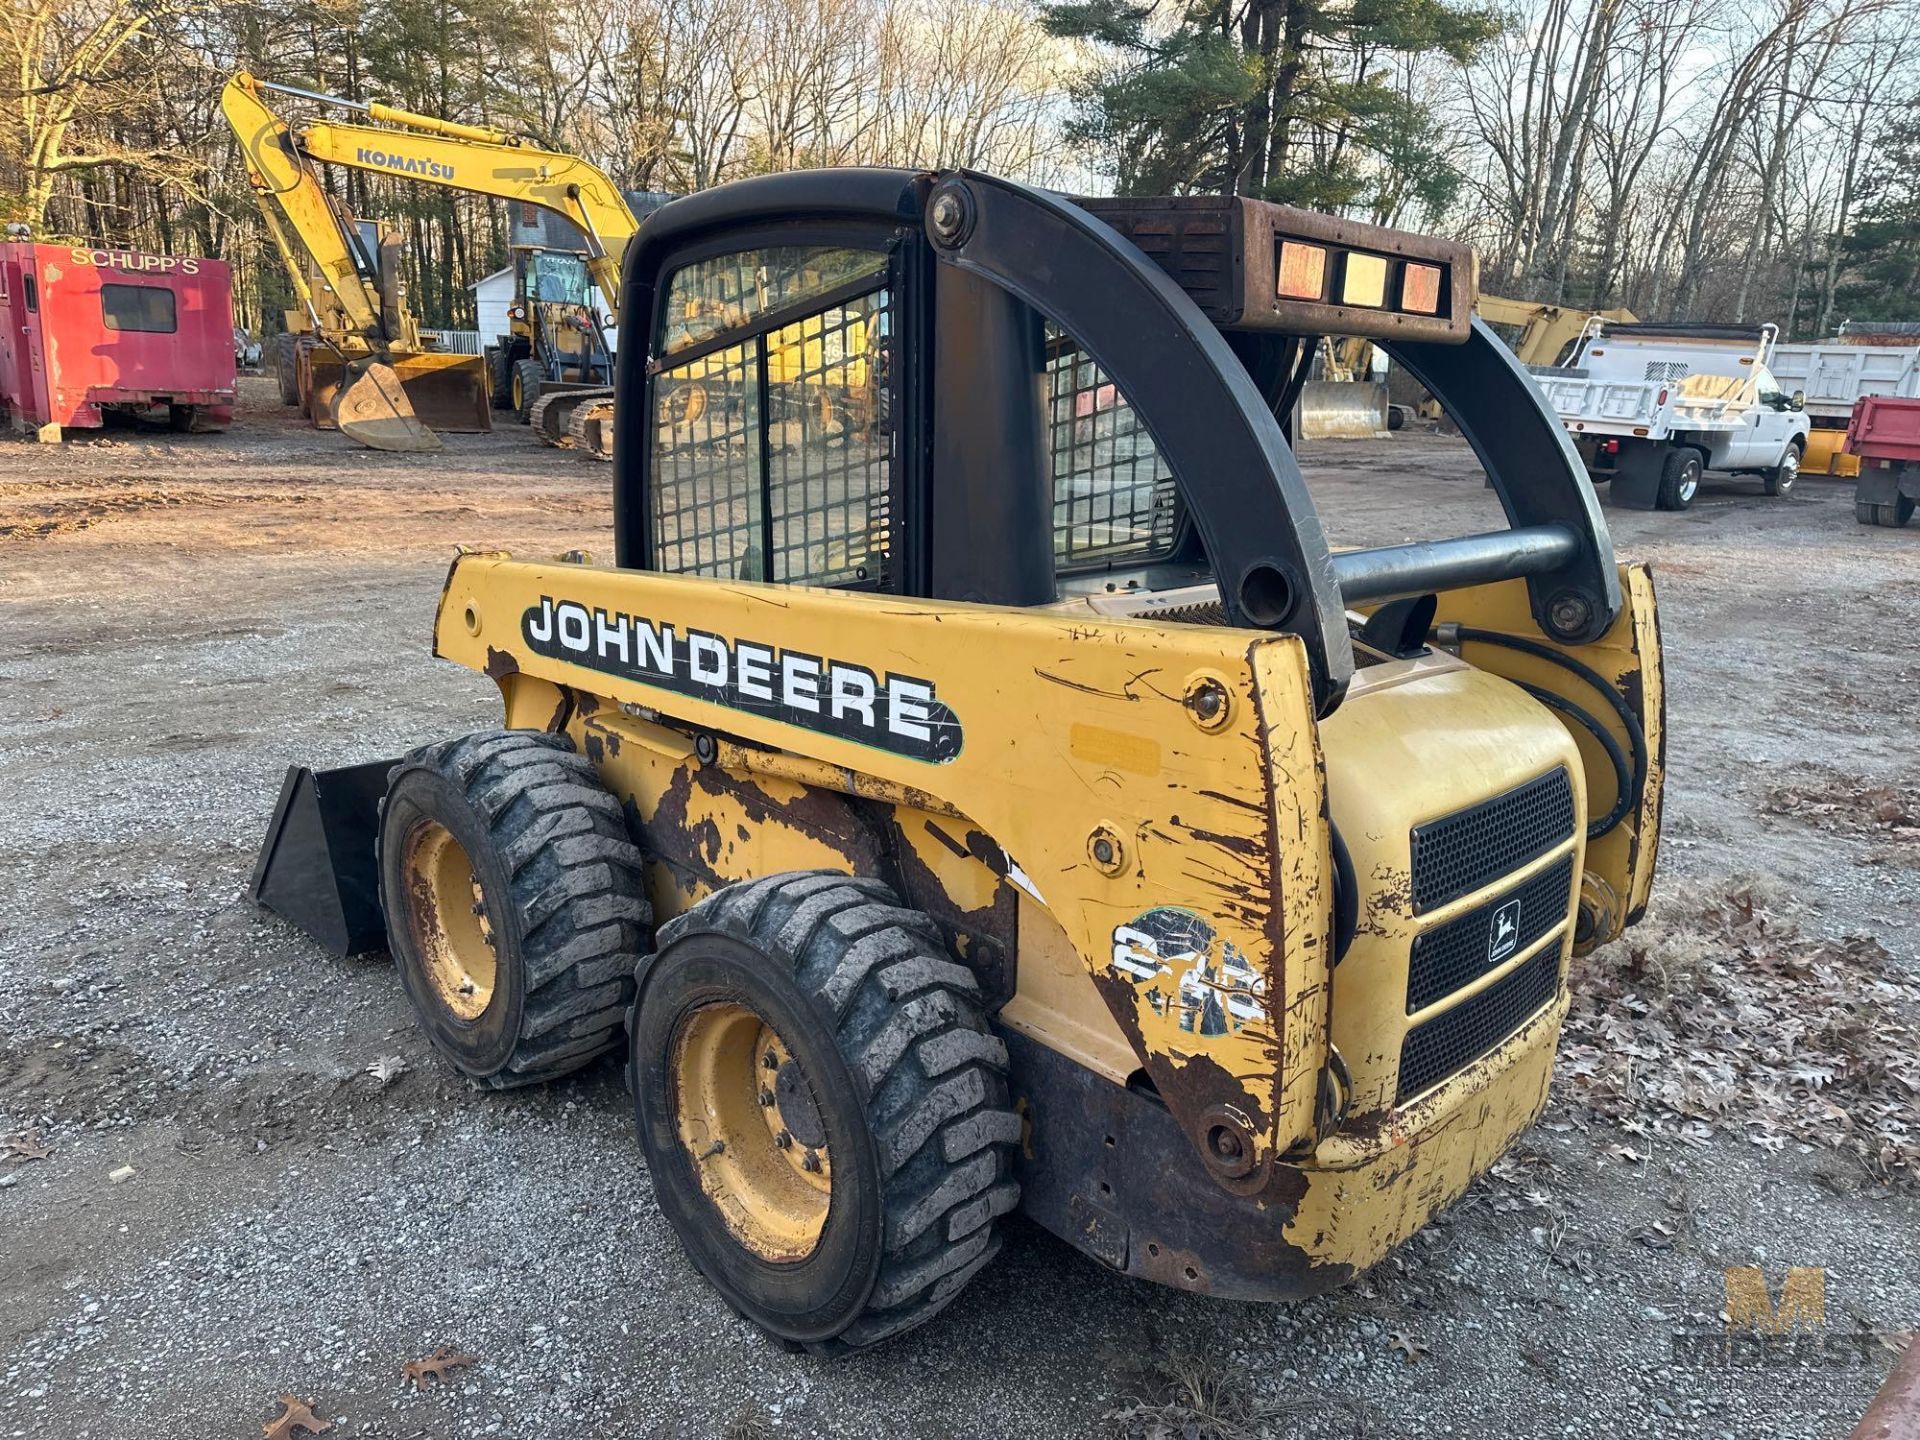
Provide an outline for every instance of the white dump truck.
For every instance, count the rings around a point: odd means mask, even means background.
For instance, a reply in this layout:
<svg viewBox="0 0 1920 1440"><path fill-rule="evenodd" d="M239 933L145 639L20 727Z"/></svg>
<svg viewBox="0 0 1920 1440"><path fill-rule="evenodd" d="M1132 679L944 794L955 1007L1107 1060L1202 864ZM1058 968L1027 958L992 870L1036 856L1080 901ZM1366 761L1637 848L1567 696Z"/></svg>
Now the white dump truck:
<svg viewBox="0 0 1920 1440"><path fill-rule="evenodd" d="M1592 480L1610 483L1610 502L1632 508L1684 510L1692 504L1705 471L1758 476L1769 495L1787 495L1798 476L1810 429L1802 394L1785 392L1768 367L1777 327L1610 323L1597 318L1590 321L1566 367L1531 367L1550 404L1570 434Z"/></svg>
<svg viewBox="0 0 1920 1440"><path fill-rule="evenodd" d="M1855 403L1863 398L1920 399L1920 326L1909 324L1898 329L1861 326L1847 326L1836 339L1810 343L1776 345L1769 355L1767 365L1783 388L1803 391L1811 428L1808 446L1802 460L1804 472L1851 478L1859 473L1859 458L1845 453L1842 447Z"/></svg>

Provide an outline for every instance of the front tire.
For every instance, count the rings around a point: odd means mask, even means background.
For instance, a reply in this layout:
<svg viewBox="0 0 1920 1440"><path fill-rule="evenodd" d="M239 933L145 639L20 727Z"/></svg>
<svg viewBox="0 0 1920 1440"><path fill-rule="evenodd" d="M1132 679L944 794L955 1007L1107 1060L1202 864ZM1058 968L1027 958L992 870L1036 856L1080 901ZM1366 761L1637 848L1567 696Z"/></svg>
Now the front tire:
<svg viewBox="0 0 1920 1440"><path fill-rule="evenodd" d="M630 1036L637 1127L659 1203L695 1264L737 1312L781 1340L823 1354L847 1353L908 1330L936 1315L999 1250L994 1221L1018 1202L1010 1166L1021 1123L1008 1104L1005 1045L989 1033L975 977L948 957L939 928L875 881L807 871L724 888L660 929L658 953L642 964Z"/></svg>
<svg viewBox="0 0 1920 1440"><path fill-rule="evenodd" d="M1703 468L1699 452L1683 448L1670 451L1666 457L1656 500L1657 508L1673 511L1689 510L1698 492Z"/></svg>
<svg viewBox="0 0 1920 1440"><path fill-rule="evenodd" d="M1800 474L1802 451L1797 443L1789 446L1779 466L1763 473L1765 491L1769 496L1782 497L1790 494Z"/></svg>
<svg viewBox="0 0 1920 1440"><path fill-rule="evenodd" d="M545 381L545 373L540 361L526 357L514 363L511 374L508 408L516 413L520 423L530 425L534 406L540 397L541 389Z"/></svg>
<svg viewBox="0 0 1920 1440"><path fill-rule="evenodd" d="M633 965L645 942L650 915L642 892L642 857L627 835L619 804L565 737L529 731L492 731L416 750L392 771L380 814L379 873L390 946L403 986L428 1038L464 1075L496 1089L565 1076L621 1044Z"/></svg>

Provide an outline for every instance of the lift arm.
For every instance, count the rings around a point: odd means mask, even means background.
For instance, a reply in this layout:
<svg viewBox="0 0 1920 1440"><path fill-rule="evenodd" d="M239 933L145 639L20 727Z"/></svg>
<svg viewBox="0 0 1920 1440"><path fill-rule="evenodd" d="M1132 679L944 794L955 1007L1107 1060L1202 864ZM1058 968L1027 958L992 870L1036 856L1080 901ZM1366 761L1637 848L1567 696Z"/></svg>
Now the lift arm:
<svg viewBox="0 0 1920 1440"><path fill-rule="evenodd" d="M252 95L269 90L364 114L373 124L317 122L301 129L293 139L299 154L309 160L413 179L429 184L531 204L556 214L579 228L587 239L589 272L617 318L620 307L620 259L638 223L618 186L601 169L578 157L540 149L505 131L447 121L379 103L364 103L243 76L234 79Z"/></svg>

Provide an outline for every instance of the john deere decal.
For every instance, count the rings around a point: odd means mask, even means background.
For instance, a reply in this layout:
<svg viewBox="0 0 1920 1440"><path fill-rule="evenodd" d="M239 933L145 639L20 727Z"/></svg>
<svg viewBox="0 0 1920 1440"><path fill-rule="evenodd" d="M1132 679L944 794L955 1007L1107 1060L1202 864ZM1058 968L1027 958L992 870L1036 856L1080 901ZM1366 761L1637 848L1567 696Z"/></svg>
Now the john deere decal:
<svg viewBox="0 0 1920 1440"><path fill-rule="evenodd" d="M901 674L878 675L864 665L654 621L644 617L545 596L523 613L522 633L531 650L541 655L931 763L950 761L962 750L962 726L950 708L938 699L932 681Z"/></svg>

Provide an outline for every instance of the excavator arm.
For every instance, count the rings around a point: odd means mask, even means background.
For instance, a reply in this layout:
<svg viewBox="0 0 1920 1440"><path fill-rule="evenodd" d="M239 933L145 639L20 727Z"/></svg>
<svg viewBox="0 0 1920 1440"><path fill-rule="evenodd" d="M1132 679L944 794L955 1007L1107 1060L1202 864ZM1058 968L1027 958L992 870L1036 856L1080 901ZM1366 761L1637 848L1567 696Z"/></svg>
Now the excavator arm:
<svg viewBox="0 0 1920 1440"><path fill-rule="evenodd" d="M1592 311L1582 308L1516 300L1482 293L1475 301L1475 311L1489 323L1520 328L1521 334L1513 347L1516 358L1526 365L1553 365L1567 347L1580 336L1591 316L1597 313L1604 319L1625 323L1635 323L1638 317L1626 309Z"/></svg>
<svg viewBox="0 0 1920 1440"><path fill-rule="evenodd" d="M255 96L263 90L293 95L313 102L360 112L373 124L319 122L303 127L291 141L308 160L408 178L424 183L533 205L561 216L582 231L588 241L588 271L617 316L620 304L620 259L638 223L617 184L599 168L578 157L540 149L502 130L452 122L375 102L363 103L244 76L235 77Z"/></svg>
<svg viewBox="0 0 1920 1440"><path fill-rule="evenodd" d="M259 83L240 73L222 88L221 109L238 141L267 232L287 269L295 295L311 322L313 341L298 352L294 391L312 422L331 426L375 449L418 451L442 448L431 427L486 431L492 424L478 358L424 351L398 281L397 239L380 241L378 254L367 254L352 221L325 190L289 128L263 100Z"/></svg>
<svg viewBox="0 0 1920 1440"><path fill-rule="evenodd" d="M308 309L318 330L343 329L378 351L400 338L383 333L380 299L364 278L349 226L297 150L288 127L263 102L250 76L238 75L224 86L220 106L238 141L247 166L249 180L270 236L287 266L295 293ZM310 259L321 286L317 291L291 237Z"/></svg>

